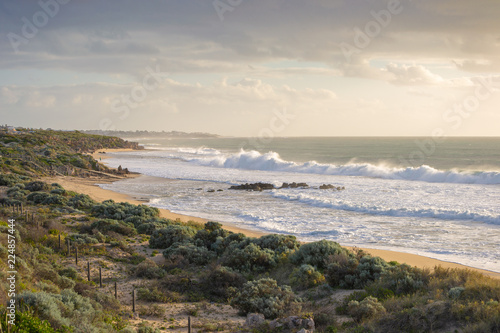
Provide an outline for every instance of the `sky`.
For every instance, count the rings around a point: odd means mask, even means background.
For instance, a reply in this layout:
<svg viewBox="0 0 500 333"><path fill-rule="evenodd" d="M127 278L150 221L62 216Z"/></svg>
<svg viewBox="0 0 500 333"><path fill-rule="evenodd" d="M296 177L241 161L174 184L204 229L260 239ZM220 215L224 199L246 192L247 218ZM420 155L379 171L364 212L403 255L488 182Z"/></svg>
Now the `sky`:
<svg viewBox="0 0 500 333"><path fill-rule="evenodd" d="M434 136L500 136L500 2L496 0L315 0L155 0L147 1L113 0L104 1L88 0L0 0L0 124L39 128L207 132L230 136Z"/></svg>

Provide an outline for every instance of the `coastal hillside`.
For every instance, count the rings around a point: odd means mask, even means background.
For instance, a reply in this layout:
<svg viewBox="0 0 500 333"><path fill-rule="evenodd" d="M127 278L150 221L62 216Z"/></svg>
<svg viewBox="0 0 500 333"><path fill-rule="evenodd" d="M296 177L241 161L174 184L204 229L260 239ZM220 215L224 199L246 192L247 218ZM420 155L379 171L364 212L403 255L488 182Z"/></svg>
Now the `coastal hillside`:
<svg viewBox="0 0 500 333"><path fill-rule="evenodd" d="M119 171L108 168L88 154L99 150L118 148L141 149L137 144L113 137L76 132L19 129L0 132L0 332L124 332L128 333L183 332L221 332L494 332L500 332L500 281L469 270L437 268L429 271L397 262L389 262L358 249L349 250L332 241L323 240L304 244L289 235L266 235L258 238L228 231L218 222L197 223L166 219L157 208L110 200L96 201L88 195L68 190L56 182L47 182L48 176L117 180L132 176L125 167Z"/></svg>

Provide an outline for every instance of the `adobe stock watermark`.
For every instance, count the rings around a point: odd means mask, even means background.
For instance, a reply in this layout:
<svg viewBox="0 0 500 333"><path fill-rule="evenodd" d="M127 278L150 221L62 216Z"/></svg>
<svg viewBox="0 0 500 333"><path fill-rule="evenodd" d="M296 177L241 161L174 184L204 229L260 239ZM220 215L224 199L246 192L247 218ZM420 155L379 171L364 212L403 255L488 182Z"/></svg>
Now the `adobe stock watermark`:
<svg viewBox="0 0 500 333"><path fill-rule="evenodd" d="M160 71L159 65L156 65L154 69L149 66L145 68L147 73L143 78L141 83L131 88L130 93L121 95L120 98L117 98L112 101L112 112L118 115L118 119L123 121L129 117L131 109L134 109L138 107L140 103L144 102L150 93L158 88L163 81L168 75L168 73ZM104 131L111 130L115 130L114 121L110 118L103 118L99 123L99 128Z"/></svg>
<svg viewBox="0 0 500 333"><path fill-rule="evenodd" d="M236 8L242 4L244 0L213 0L212 4L221 22L224 21L224 14L227 12L233 12Z"/></svg>
<svg viewBox="0 0 500 333"><path fill-rule="evenodd" d="M353 28L354 33L353 44L343 42L340 44L340 48L346 60L350 61L352 56L361 53L362 50L366 48L371 44L372 40L381 34L384 28L386 28L391 24L393 17L402 13L404 8L400 1L401 0L389 0L387 4L387 8L377 12L372 10L370 13L374 20L371 20L366 23L363 29L357 26Z"/></svg>
<svg viewBox="0 0 500 333"><path fill-rule="evenodd" d="M31 20L24 16L21 18L22 24L20 35L10 31L7 36L12 47L16 53L19 52L19 46L28 44L31 39L35 38L38 34L40 29L44 27L49 23L50 19L55 17L59 13L61 4L62 5L68 4L71 0L47 0L45 1L41 0L37 2L41 9L33 14Z"/></svg>
<svg viewBox="0 0 500 333"><path fill-rule="evenodd" d="M267 127L262 128L258 133L257 137L253 137L242 143L239 148L246 150L256 150L266 147L264 146L270 144L277 135L282 132L296 119L296 115L287 111L285 107L283 110L274 110L273 115L270 119Z"/></svg>
<svg viewBox="0 0 500 333"><path fill-rule="evenodd" d="M500 90L494 87L498 85L498 77L491 76L487 78L478 78L475 83L474 91L445 111L442 116L443 121L451 128L447 130L441 127L433 129L430 138L415 140L416 149L407 155L407 157L399 156L398 158L402 165L410 165L414 167L418 167L424 164L426 159L434 154L438 144L444 142L449 134L449 130L457 130L462 126L464 119L468 118L476 112L480 107L481 103L487 100Z"/></svg>

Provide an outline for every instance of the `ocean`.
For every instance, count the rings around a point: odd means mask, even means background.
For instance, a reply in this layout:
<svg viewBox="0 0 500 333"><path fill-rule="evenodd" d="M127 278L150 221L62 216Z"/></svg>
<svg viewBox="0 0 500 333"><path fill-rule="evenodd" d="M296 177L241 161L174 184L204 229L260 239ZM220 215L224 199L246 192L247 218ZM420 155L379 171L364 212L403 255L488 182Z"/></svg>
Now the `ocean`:
<svg viewBox="0 0 500 333"><path fill-rule="evenodd" d="M304 241L327 239L348 245L412 253L493 271L500 272L500 138L450 138L437 142L431 138L362 138L309 138L238 138L168 139L134 138L148 149L141 151L110 153L106 163L113 167L121 166L146 175L166 178L159 182L143 181L141 178L100 185L104 188L148 198L151 206L168 209L174 212L233 224L248 229L274 233L292 234ZM257 192L227 190L232 185L256 182L271 183L278 187L283 183L306 182L310 188L283 189ZM331 184L346 190L318 189L321 184Z"/></svg>

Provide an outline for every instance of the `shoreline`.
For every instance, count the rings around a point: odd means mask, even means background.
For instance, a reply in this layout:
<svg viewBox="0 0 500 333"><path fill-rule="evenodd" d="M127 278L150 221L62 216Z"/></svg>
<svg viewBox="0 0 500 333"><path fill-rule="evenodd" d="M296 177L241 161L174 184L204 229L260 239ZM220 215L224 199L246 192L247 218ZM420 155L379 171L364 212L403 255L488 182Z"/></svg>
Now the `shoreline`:
<svg viewBox="0 0 500 333"><path fill-rule="evenodd" d="M147 177L153 180L158 177L147 176L136 173L125 176L121 179L113 178L79 178L67 176L46 177L42 180L59 183L68 190L86 194L97 201L111 200L128 202L132 204L144 204L149 201L142 198L137 198L132 195L115 192L111 190L102 189L98 184L108 184L127 179L143 177ZM420 255L395 251L343 245L342 246L350 249L355 248L361 249L374 256L378 256L387 261L395 261L413 266L432 269L439 265L445 268L456 268L467 269L482 273L487 276L500 280L500 273L472 267L456 263L444 261ZM166 209L160 209L160 216L168 219L177 220L184 222L192 221L200 223L205 223L209 220L203 218L174 213ZM242 228L228 223L220 222L225 229L237 233L242 233L249 237L260 237L269 233ZM111 158L100 152L110 152L133 151L132 149L100 149L91 155L98 161L104 159Z"/></svg>

